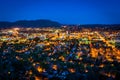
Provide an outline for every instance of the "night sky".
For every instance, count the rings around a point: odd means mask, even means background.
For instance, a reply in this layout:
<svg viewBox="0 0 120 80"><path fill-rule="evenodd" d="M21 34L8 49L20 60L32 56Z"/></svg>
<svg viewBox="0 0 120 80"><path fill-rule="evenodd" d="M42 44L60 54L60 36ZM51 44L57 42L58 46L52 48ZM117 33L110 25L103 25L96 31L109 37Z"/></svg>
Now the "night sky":
<svg viewBox="0 0 120 80"><path fill-rule="evenodd" d="M0 0L0 21L8 21L25 20L30 20L43 19L47 19L57 21L64 24L120 24L120 0Z"/></svg>

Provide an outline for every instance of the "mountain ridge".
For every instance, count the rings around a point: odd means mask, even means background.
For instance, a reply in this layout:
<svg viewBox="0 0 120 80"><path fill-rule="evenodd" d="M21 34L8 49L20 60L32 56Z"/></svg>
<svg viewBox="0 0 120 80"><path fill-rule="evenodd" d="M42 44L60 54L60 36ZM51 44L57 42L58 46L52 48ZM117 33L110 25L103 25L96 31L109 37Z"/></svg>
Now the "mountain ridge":
<svg viewBox="0 0 120 80"><path fill-rule="evenodd" d="M62 25L58 22L49 20L40 19L38 20L21 20L13 22L3 21L0 22L0 28L5 28L18 26L16 27L59 27Z"/></svg>

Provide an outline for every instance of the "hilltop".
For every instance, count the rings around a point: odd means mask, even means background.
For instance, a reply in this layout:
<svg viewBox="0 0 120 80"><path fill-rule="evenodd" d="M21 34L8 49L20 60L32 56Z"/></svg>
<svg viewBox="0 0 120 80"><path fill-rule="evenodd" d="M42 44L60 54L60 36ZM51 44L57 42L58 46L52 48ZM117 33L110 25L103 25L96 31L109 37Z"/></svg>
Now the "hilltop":
<svg viewBox="0 0 120 80"><path fill-rule="evenodd" d="M5 22L0 22L0 28L4 28L17 27L15 26L20 27L59 27L62 25L58 22L49 20L19 20L21 21L11 22L7 22L3 21Z"/></svg>

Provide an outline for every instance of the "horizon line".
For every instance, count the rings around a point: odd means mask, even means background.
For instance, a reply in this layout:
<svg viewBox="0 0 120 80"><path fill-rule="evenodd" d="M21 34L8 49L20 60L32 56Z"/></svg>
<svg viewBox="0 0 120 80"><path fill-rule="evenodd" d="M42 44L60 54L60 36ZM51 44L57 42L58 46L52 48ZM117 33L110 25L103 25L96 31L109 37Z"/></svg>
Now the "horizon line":
<svg viewBox="0 0 120 80"><path fill-rule="evenodd" d="M120 25L120 23L61 23L60 21L48 19L22 19L13 21L2 20L4 21L0 20L0 22L8 22L13 23L19 21L32 21L43 20L47 20L60 23L62 25Z"/></svg>

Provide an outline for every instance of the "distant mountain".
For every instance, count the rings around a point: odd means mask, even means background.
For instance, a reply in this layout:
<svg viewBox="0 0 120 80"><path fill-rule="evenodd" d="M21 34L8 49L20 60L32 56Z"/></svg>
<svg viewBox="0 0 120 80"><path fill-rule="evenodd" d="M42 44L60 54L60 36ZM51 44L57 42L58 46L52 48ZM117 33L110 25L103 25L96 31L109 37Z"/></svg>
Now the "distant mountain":
<svg viewBox="0 0 120 80"><path fill-rule="evenodd" d="M82 25L72 24L74 25L70 24L60 24L60 23L55 21L47 20L39 19L41 20L21 20L14 22L7 22L3 21L5 22L0 22L0 28L4 28L19 27L60 27L66 25L64 26L75 27L76 26L82 28L82 27L87 28L97 28L95 27L109 29L116 30L120 30L120 24L86 24Z"/></svg>
<svg viewBox="0 0 120 80"><path fill-rule="evenodd" d="M16 27L59 27L62 25L59 23L54 21L48 20L19 20L21 21L11 22L0 22L0 28L5 28L14 27L18 26Z"/></svg>
<svg viewBox="0 0 120 80"><path fill-rule="evenodd" d="M66 25L70 27L75 27L76 26L80 28L89 28L93 29L98 28L103 28L105 30L111 29L112 30L120 30L120 24L87 24L77 25L74 24L70 25Z"/></svg>
<svg viewBox="0 0 120 80"><path fill-rule="evenodd" d="M120 24L89 24L87 25L80 25L79 27L92 28L104 28L104 30L109 30L107 29L116 30L120 30Z"/></svg>

